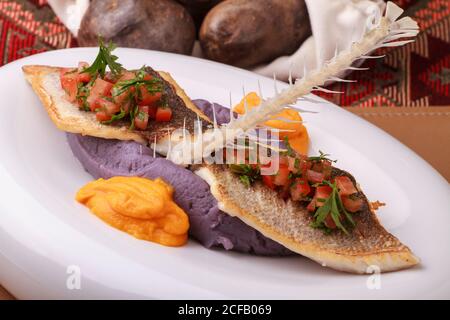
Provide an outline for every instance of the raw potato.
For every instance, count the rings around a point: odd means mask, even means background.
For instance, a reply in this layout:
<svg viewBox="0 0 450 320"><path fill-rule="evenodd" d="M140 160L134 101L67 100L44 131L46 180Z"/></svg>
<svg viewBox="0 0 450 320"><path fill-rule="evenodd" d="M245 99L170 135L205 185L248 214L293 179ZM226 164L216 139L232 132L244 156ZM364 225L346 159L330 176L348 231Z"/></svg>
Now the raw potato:
<svg viewBox="0 0 450 320"><path fill-rule="evenodd" d="M228 64L246 68L270 61L282 55L289 55L296 51L304 40L311 34L310 25L304 0L257 0L253 1L241 0L228 0L217 5L209 12L202 24L199 37L204 54L207 58Z"/></svg>
<svg viewBox="0 0 450 320"><path fill-rule="evenodd" d="M179 0L177 1L181 3L184 5L189 8L199 8L206 9L211 8L215 5L224 0Z"/></svg>
<svg viewBox="0 0 450 320"><path fill-rule="evenodd" d="M113 0L109 1L99 0L92 0L88 10L82 20L78 37L78 41L81 46L97 46L99 34L107 41L111 40L119 46L150 49L185 54L191 54L196 34L195 26L192 18L186 9L180 4L172 0Z"/></svg>
<svg viewBox="0 0 450 320"><path fill-rule="evenodd" d="M210 9L219 3L223 1L224 0L178 0L178 2L185 6L190 13L194 20L196 27L199 29L205 16Z"/></svg>

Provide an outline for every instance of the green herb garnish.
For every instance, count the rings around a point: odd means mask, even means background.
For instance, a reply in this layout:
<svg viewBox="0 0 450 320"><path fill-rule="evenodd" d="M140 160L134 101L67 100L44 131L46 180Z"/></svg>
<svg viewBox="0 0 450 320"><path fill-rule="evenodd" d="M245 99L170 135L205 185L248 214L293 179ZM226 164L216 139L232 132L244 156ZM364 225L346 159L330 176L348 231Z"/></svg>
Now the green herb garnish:
<svg viewBox="0 0 450 320"><path fill-rule="evenodd" d="M287 136L285 136L283 140L286 147L287 151L283 152L282 154L287 156L294 157L296 156L296 151L290 146L289 141Z"/></svg>
<svg viewBox="0 0 450 320"><path fill-rule="evenodd" d="M294 168L299 169L300 165L300 160L299 158L295 158L294 163Z"/></svg>
<svg viewBox="0 0 450 320"><path fill-rule="evenodd" d="M85 111L90 111L90 108L87 102L87 97L89 96L90 88L88 85L84 85L83 83L79 83L77 86L77 92L76 99L80 101L81 101L81 109Z"/></svg>
<svg viewBox="0 0 450 320"><path fill-rule="evenodd" d="M92 75L96 75L97 73L104 77L106 72L106 67L108 67L113 75L116 76L120 75L123 69L122 65L117 62L118 57L112 54L112 52L116 47L111 41L106 47L101 38L99 40L99 52L96 58L92 64L88 67L83 70L83 72L86 72Z"/></svg>
<svg viewBox="0 0 450 320"><path fill-rule="evenodd" d="M245 175L240 175L239 178L242 183L247 187L250 187L251 185L250 179L249 176Z"/></svg>
<svg viewBox="0 0 450 320"><path fill-rule="evenodd" d="M289 172L288 178L291 179L300 178L302 177L302 173L300 172L295 173L291 171L292 172Z"/></svg>
<svg viewBox="0 0 450 320"><path fill-rule="evenodd" d="M342 214L348 223L354 228L355 224L350 214L346 210L343 205L339 195L338 189L335 182L323 181L322 185L323 184L330 186L332 189L330 196L326 199L316 199L316 201L323 202L323 205L317 209L314 215L315 221L310 225L315 228L325 229L329 229L325 224L325 220L329 213L336 226L336 227L343 231L347 235L349 234L347 230L340 220Z"/></svg>
<svg viewBox="0 0 450 320"><path fill-rule="evenodd" d="M135 116L138 111L138 105L136 103L132 103L132 105L130 109L130 117L131 123L129 128L131 129L129 130L134 130L135 124ZM135 99L130 100L133 102L134 100Z"/></svg>
<svg viewBox="0 0 450 320"><path fill-rule="evenodd" d="M128 114L124 111L126 110L121 109L120 113L112 115L111 119L106 121L101 122L104 124L110 124L125 117Z"/></svg>
<svg viewBox="0 0 450 320"><path fill-rule="evenodd" d="M260 179L260 170L257 168L253 168L252 166L245 164L232 164L228 166L232 172L239 175L239 178L242 183L248 187L250 187L253 183L254 182Z"/></svg>
<svg viewBox="0 0 450 320"><path fill-rule="evenodd" d="M138 90L140 86L145 86L148 92L153 94L162 91L162 87L161 80L155 77L150 80L144 80L145 75L147 74L145 70L145 66L136 72L136 77L132 79L121 81L115 84L112 90L112 94L114 97L118 96L132 87L135 87L135 91L139 95L141 90Z"/></svg>
<svg viewBox="0 0 450 320"><path fill-rule="evenodd" d="M160 79L155 77L150 80L145 80L144 78L147 74L144 66L137 71L136 72L136 77L132 79L117 82L114 86L112 90L112 96L116 97L126 92L130 92L128 99L130 99L131 105L129 114L131 123L129 128L133 130L135 126L135 117L142 117L138 119L143 120L144 114L140 112L136 103L136 98L140 99L141 92L139 88L144 85L148 92L153 94L162 91L162 83ZM134 87L134 91L128 90Z"/></svg>

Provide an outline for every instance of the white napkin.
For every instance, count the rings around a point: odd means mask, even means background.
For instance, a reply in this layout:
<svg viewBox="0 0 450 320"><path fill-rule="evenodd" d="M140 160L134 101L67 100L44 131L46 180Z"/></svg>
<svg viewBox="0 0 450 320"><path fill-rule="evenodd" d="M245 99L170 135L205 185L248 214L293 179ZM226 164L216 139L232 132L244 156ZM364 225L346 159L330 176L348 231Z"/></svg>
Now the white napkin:
<svg viewBox="0 0 450 320"><path fill-rule="evenodd" d="M385 5L384 0L305 0L306 2L312 29L312 36L307 39L293 55L289 56L279 57L267 65L254 69L255 72L272 77L274 73L278 79L286 80L289 76L289 70L292 69L292 77L297 78L302 77L305 69L310 70L315 69L334 56L336 47L338 51L346 49L355 41L359 40L365 30L365 26L369 17L378 16L382 15Z"/></svg>
<svg viewBox="0 0 450 320"><path fill-rule="evenodd" d="M302 77L304 70L312 70L319 66L325 61L333 57L336 49L341 50L348 48L352 42L359 40L365 30L365 26L369 18L375 16L380 16L384 10L385 4L383 0L305 0L306 2L312 28L312 36L307 39L293 55L278 58L266 65L255 68L253 71L271 77L275 74L279 80L287 80L291 68L293 78ZM56 14L76 38L82 18L88 7L89 0L48 0L49 5L53 8ZM202 56L200 47L197 42L192 53L196 56Z"/></svg>

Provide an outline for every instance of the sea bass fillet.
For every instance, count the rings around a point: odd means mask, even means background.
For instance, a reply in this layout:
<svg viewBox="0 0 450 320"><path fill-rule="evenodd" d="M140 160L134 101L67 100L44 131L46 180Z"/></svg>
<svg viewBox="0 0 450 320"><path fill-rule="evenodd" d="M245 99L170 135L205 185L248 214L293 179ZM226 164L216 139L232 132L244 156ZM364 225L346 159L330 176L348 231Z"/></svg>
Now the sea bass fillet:
<svg viewBox="0 0 450 320"><path fill-rule="evenodd" d="M61 86L60 73L62 68L58 67L35 65L28 65L23 67L23 71L27 80L40 99L51 119L58 128L67 132L108 139L131 140L145 144L155 141L164 146L168 143L168 134L174 130L181 129L185 126L189 131L193 133L195 121L199 118L203 120L204 128L210 121L192 102L184 91L168 73L154 70L149 67L145 67L148 73L161 80L164 92L167 96L168 104L173 111L173 117L170 122L150 121L146 130L131 130L128 124L122 121L117 121L111 125L103 124L96 120L95 113L82 111L78 105L67 100L66 94Z"/></svg>
<svg viewBox="0 0 450 320"><path fill-rule="evenodd" d="M196 173L210 184L212 195L218 200L220 210L237 217L269 238L278 242L293 251L311 259L327 267L342 271L353 273L370 273L376 270L383 272L393 271L410 267L419 263L419 259L412 253L410 249L383 228L375 215L370 209L369 202L361 191L360 195L364 200L363 209L352 215L356 225L349 235L338 231L327 234L322 230L311 227L313 217L303 204L289 200L284 200L274 191L257 181L249 188L240 181L238 176L231 172L226 165L205 165L197 168ZM333 168L333 176L346 175L355 183L354 178L346 172Z"/></svg>

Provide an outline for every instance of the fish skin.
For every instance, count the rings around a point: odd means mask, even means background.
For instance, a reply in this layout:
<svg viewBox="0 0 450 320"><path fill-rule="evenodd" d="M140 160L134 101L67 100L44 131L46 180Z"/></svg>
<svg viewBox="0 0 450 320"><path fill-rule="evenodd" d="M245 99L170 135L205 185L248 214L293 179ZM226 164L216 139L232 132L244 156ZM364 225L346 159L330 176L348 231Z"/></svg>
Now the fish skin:
<svg viewBox="0 0 450 320"><path fill-rule="evenodd" d="M340 231L334 231L330 234L325 234L322 230L310 227L313 217L301 203L290 200L284 201L276 191L271 190L258 181L249 188L244 185L235 174L230 171L226 165L203 165L196 168L196 173L210 184L212 194L218 200L220 209L232 216L236 216L271 239L278 242L293 251L309 258L324 266L341 271L360 274L371 273L375 270L382 272L394 271L411 267L419 263L419 259L414 255L408 247L401 243L398 239L383 228L375 214L370 209L369 203L365 195L360 190L359 195L364 201L363 209L352 215L356 224L355 228L349 230L349 236ZM349 177L355 182L354 178L347 172L334 168L333 175L345 175Z"/></svg>

